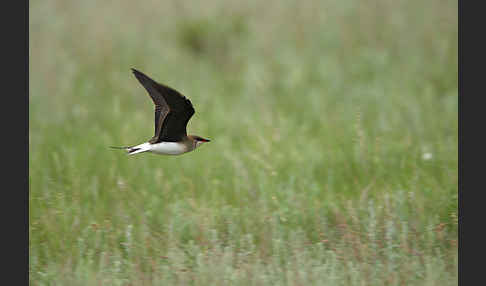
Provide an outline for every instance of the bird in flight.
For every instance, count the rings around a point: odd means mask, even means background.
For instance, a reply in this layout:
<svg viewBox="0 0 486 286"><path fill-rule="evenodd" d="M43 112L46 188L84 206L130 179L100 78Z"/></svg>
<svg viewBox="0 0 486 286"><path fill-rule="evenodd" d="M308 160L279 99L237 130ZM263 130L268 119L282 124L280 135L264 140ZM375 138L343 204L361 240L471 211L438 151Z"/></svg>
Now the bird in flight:
<svg viewBox="0 0 486 286"><path fill-rule="evenodd" d="M127 147L110 147L117 149L124 149L131 155L146 152L151 152L156 154L171 155L178 155L192 151L201 145L206 142L210 142L210 140L196 135L187 135L186 126L195 111L190 100L172 88L156 82L141 72L132 68L132 71L140 83L144 86L155 105L155 134L149 141L135 146Z"/></svg>

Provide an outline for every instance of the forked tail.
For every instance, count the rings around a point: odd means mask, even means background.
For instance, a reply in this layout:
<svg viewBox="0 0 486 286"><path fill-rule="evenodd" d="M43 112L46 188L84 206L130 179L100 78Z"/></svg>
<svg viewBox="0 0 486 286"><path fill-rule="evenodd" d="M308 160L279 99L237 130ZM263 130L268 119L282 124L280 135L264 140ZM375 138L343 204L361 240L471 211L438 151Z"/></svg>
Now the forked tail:
<svg viewBox="0 0 486 286"><path fill-rule="evenodd" d="M110 148L115 149L121 149L126 150L129 155L150 151L150 149L148 143L144 143L136 146L127 147L129 146L124 147L110 146Z"/></svg>

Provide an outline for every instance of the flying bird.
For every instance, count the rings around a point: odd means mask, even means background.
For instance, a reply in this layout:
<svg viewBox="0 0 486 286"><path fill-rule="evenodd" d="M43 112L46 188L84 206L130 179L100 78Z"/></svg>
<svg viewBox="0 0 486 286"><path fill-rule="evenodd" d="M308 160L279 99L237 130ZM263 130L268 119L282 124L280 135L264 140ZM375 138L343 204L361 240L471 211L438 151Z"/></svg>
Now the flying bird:
<svg viewBox="0 0 486 286"><path fill-rule="evenodd" d="M165 85L158 83L138 70L131 68L132 72L148 93L155 105L155 134L149 141L135 146L127 147L110 147L117 149L125 149L131 155L146 152L151 152L156 154L171 155L178 155L192 151L204 143L211 141L196 135L187 135L186 126L188 122L195 112L193 107L191 101L177 91Z"/></svg>

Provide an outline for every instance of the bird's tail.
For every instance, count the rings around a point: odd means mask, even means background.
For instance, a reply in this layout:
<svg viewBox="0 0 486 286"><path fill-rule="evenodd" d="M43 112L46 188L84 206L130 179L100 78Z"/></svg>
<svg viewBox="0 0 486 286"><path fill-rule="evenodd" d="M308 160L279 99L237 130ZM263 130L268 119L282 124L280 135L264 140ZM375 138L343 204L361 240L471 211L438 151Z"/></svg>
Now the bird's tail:
<svg viewBox="0 0 486 286"><path fill-rule="evenodd" d="M124 147L110 146L110 148L115 149L122 149L126 150L129 155L150 151L149 145L148 143L144 143L136 146L128 146Z"/></svg>

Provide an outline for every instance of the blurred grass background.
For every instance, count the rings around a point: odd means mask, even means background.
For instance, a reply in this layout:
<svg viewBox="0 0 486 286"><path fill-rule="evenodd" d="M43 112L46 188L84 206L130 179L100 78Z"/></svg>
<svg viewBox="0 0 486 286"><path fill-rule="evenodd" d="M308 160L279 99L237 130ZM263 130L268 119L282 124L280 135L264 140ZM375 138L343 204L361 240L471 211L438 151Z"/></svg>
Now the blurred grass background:
<svg viewBox="0 0 486 286"><path fill-rule="evenodd" d="M457 2L440 0L302 1L70 1L29 1L29 88L29 280L34 285L457 285L458 99ZM193 152L175 157L146 154L130 157L107 146L140 144L153 136L153 104L130 70L132 66L189 97L196 109L187 131L213 140Z"/></svg>

